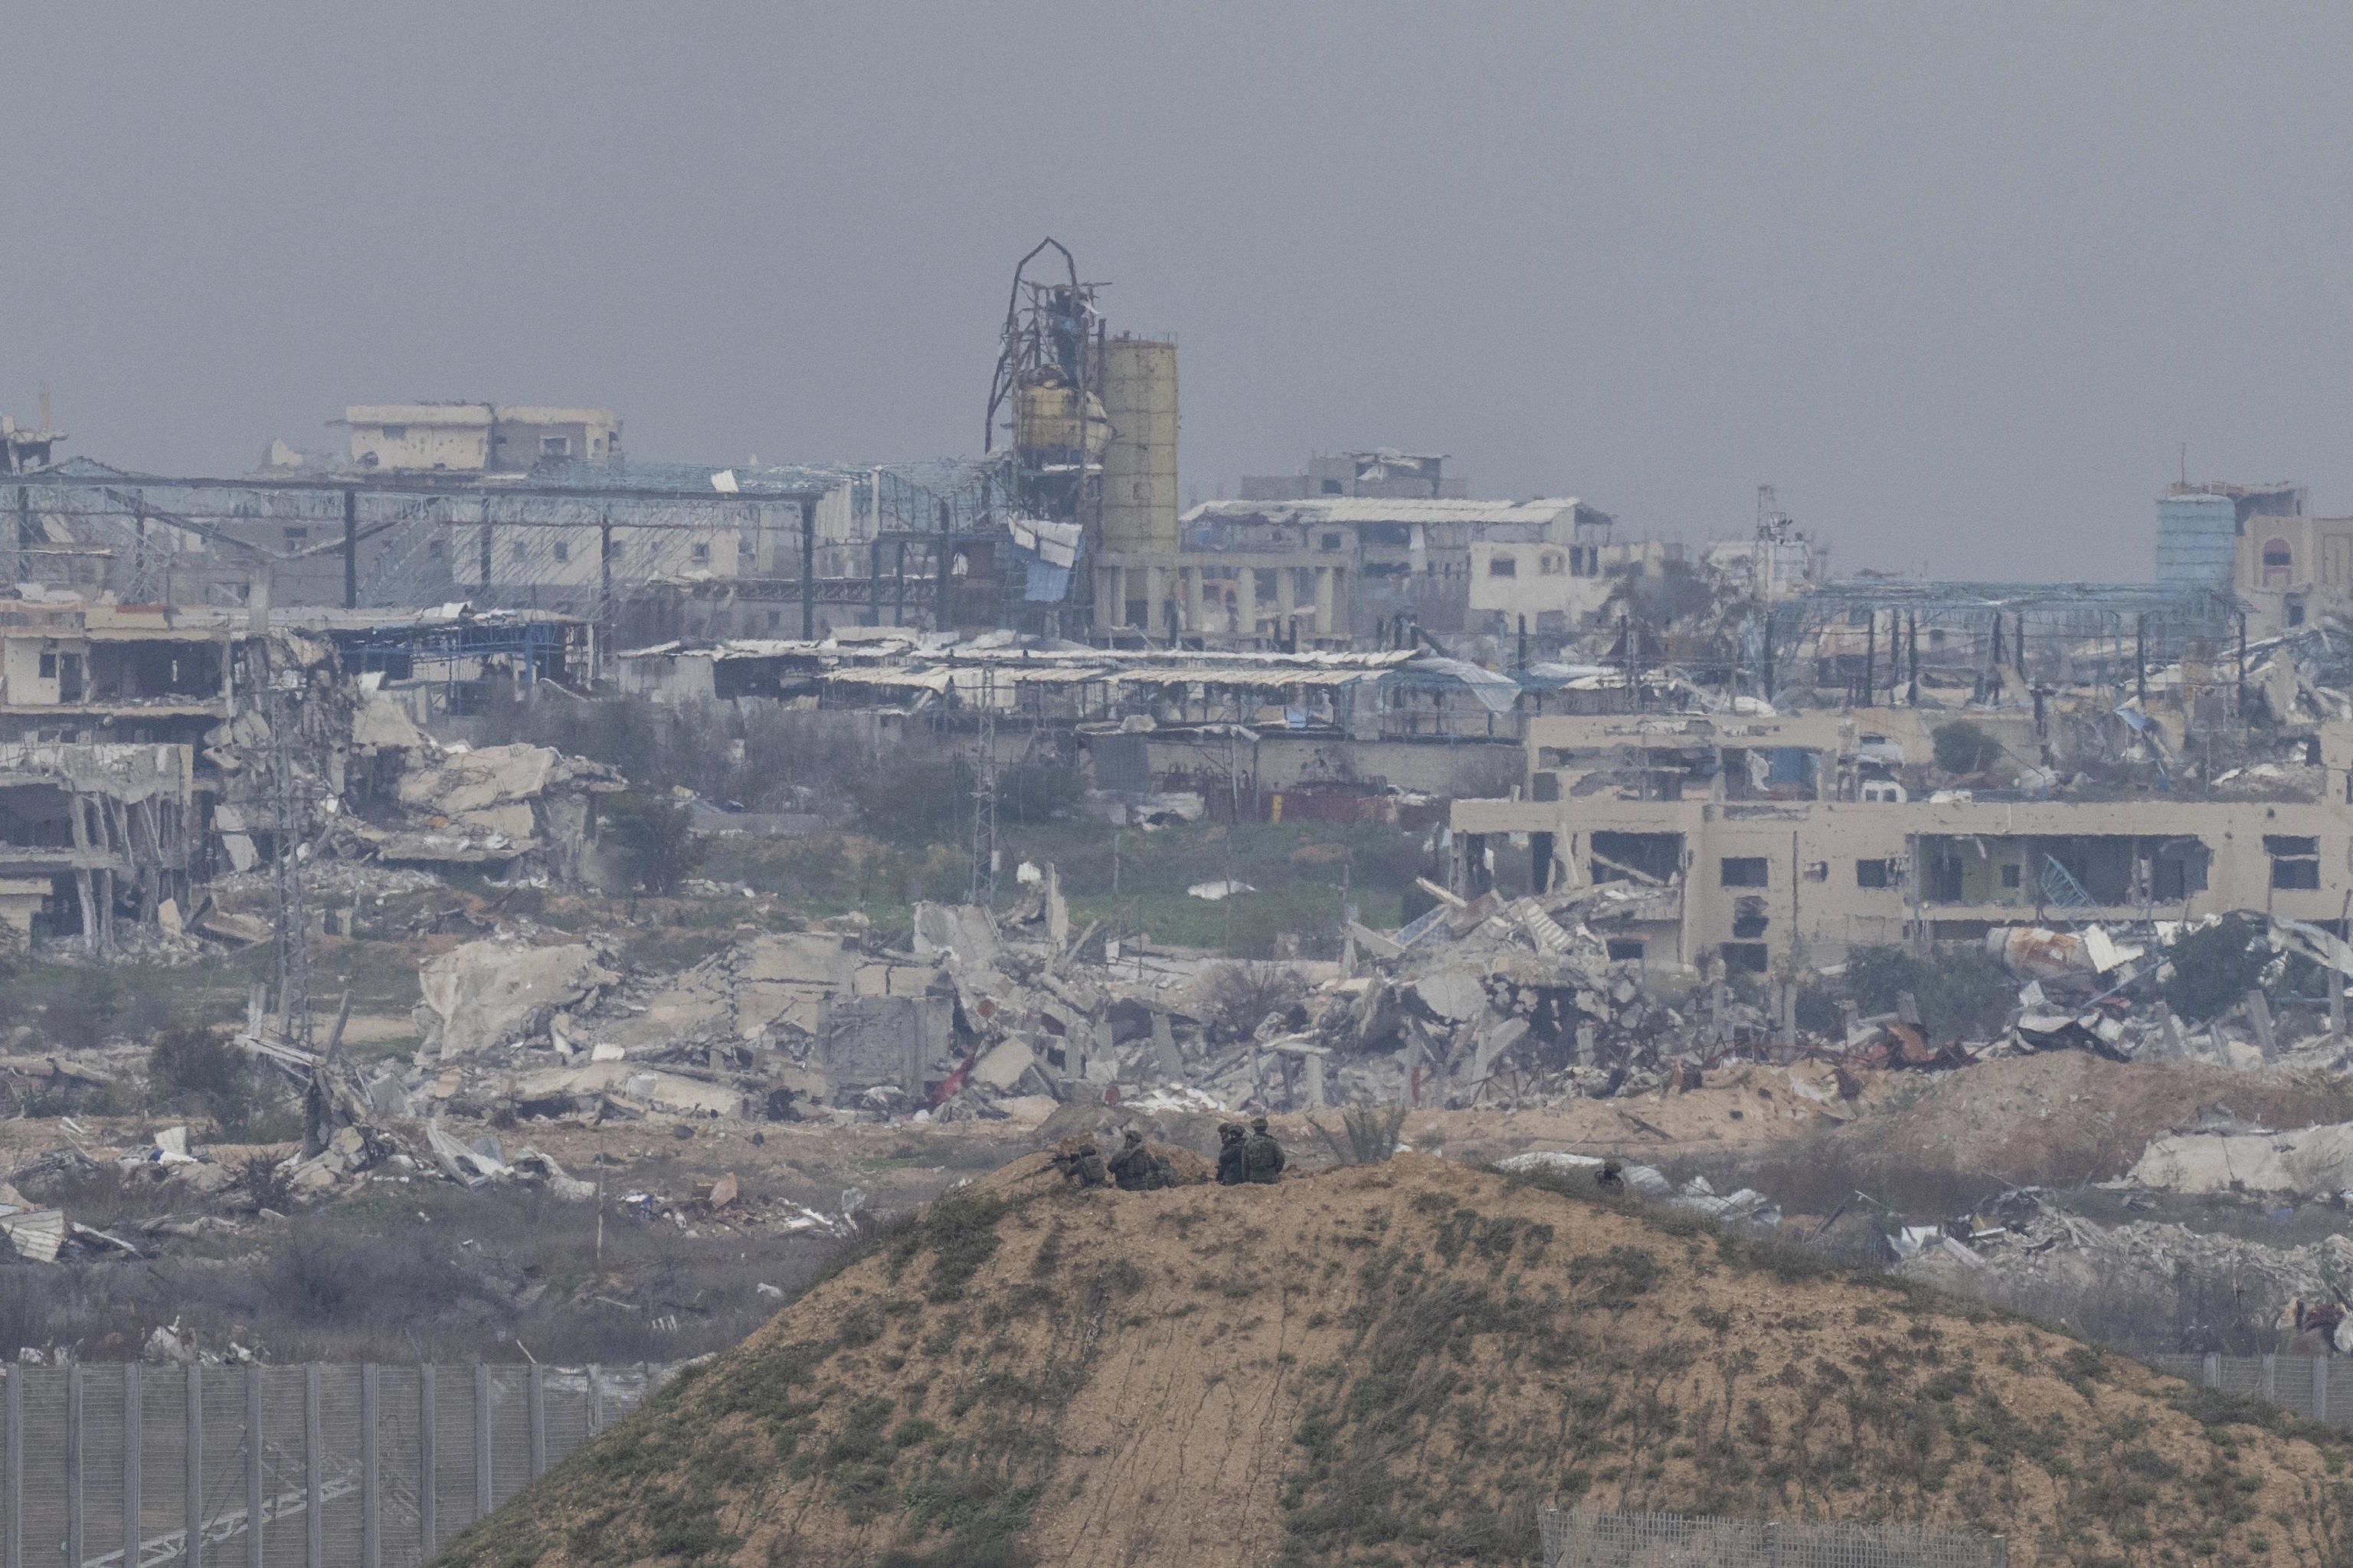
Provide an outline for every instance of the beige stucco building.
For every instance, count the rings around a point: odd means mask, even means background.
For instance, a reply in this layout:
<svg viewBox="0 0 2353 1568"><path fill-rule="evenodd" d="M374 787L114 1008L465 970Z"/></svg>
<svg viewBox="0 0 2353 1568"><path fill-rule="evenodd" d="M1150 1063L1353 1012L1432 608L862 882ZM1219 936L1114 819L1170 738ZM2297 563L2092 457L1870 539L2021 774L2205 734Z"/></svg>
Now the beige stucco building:
<svg viewBox="0 0 2353 1568"><path fill-rule="evenodd" d="M1533 629L1558 635L1574 630L1573 617L1607 596L1609 567L1671 546L1613 545L1610 516L1573 498L1510 502L1320 495L1302 500L1217 502L1195 507L1182 518L1177 554L1149 567L1129 566L1117 600L1154 603L1153 629L1176 628L1220 644L1264 646L1293 641L1336 647L1379 641L1400 617L1437 632L1507 630L1525 613Z"/></svg>
<svg viewBox="0 0 2353 1568"><path fill-rule="evenodd" d="M401 471L527 471L543 463L579 461L608 462L620 460L620 421L609 409L459 403L350 406L337 423L349 429L349 461L359 468Z"/></svg>
<svg viewBox="0 0 2353 1568"><path fill-rule="evenodd" d="M1833 962L1852 946L1979 938L1996 925L2183 917L2250 908L2334 927L2353 893L2353 809L2347 806L2353 724L2322 729L2324 786L2310 799L2225 801L2154 795L2115 800L1946 798L1906 800L1895 776L1929 755L1928 727L1953 715L1905 709L1750 718L1685 715L1530 718L1526 778L1514 799L1458 801L1451 810L1462 882L1481 885L1488 857L1526 853L1537 885L1620 880L1650 888L1651 920L1612 944L1620 959L1764 972L1799 948L1808 962Z"/></svg>
<svg viewBox="0 0 2353 1568"><path fill-rule="evenodd" d="M2236 543L2232 590L2247 609L2249 637L2261 639L2316 623L2328 612L2341 613L2353 607L2353 517L2274 516L2250 517Z"/></svg>

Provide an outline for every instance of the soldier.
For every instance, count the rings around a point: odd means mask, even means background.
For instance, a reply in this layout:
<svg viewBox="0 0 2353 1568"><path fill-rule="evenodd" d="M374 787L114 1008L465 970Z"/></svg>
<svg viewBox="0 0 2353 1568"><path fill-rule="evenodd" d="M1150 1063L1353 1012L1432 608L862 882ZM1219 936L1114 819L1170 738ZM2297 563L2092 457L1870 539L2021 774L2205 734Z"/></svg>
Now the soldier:
<svg viewBox="0 0 2353 1568"><path fill-rule="evenodd" d="M1248 1180L1245 1131L1239 1124L1228 1123L1219 1128L1220 1144L1216 1169L1218 1183L1224 1185L1244 1184Z"/></svg>
<svg viewBox="0 0 2353 1568"><path fill-rule="evenodd" d="M1087 1188L1104 1185L1108 1179L1104 1160L1092 1140L1084 1137L1073 1136L1059 1140L1051 1157L1051 1164L1061 1174L1068 1184Z"/></svg>
<svg viewBox="0 0 2353 1568"><path fill-rule="evenodd" d="M1155 1159L1146 1148L1141 1131L1130 1128L1124 1136L1123 1147L1108 1160L1108 1168L1118 1189L1124 1192L1151 1191L1159 1185Z"/></svg>
<svg viewBox="0 0 2353 1568"><path fill-rule="evenodd" d="M1263 1115L1252 1118L1250 1134L1246 1140L1244 1160L1247 1178L1250 1183L1270 1184L1277 1182L1285 1165L1285 1156L1281 1147L1268 1130L1268 1120Z"/></svg>
<svg viewBox="0 0 2353 1568"><path fill-rule="evenodd" d="M1604 1160L1596 1175L1597 1184L1604 1194L1612 1196L1622 1195L1625 1190L1621 1162L1613 1157Z"/></svg>

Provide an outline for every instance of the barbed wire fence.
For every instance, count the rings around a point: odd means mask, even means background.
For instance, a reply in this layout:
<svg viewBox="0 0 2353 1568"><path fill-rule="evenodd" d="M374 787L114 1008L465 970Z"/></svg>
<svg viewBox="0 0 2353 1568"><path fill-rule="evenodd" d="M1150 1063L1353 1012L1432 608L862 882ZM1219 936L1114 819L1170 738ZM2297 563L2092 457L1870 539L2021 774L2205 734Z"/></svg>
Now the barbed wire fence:
<svg viewBox="0 0 2353 1568"><path fill-rule="evenodd" d="M83 1568L412 1568L639 1404L670 1375L666 1366L599 1367L417 1365L164 1366L5 1367L5 1471L0 1485L0 1534L6 1568L57 1562Z"/></svg>

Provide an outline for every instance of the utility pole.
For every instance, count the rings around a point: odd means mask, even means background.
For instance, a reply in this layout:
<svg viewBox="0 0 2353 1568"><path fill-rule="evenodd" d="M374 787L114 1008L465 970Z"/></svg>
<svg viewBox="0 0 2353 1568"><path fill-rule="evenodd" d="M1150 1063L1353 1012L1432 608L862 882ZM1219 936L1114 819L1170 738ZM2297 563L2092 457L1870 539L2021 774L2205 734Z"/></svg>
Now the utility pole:
<svg viewBox="0 0 2353 1568"><path fill-rule="evenodd" d="M269 725L269 760L273 817L275 890L274 930L280 1010L285 1044L306 1052L312 1048L307 918L298 852L304 815L296 793L290 738L301 719L302 689L301 671L290 667L281 673L270 667L270 646L266 635L259 644L263 663Z"/></svg>
<svg viewBox="0 0 2353 1568"><path fill-rule="evenodd" d="M997 801L996 715L993 688L993 670L984 669L975 773L970 903L993 905L997 853Z"/></svg>
<svg viewBox="0 0 2353 1568"><path fill-rule="evenodd" d="M359 600L357 555L357 515L355 490L347 488L343 492L343 552L344 609L357 609Z"/></svg>
<svg viewBox="0 0 2353 1568"><path fill-rule="evenodd" d="M801 637L803 641L813 641L815 636L815 537L816 501L806 499L800 503L800 564Z"/></svg>

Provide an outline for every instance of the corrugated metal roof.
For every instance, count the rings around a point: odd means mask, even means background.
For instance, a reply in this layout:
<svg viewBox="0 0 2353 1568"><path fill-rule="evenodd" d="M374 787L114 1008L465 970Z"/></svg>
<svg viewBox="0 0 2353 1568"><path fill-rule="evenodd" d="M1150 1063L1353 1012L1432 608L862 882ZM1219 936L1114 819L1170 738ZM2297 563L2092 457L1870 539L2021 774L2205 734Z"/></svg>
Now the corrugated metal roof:
<svg viewBox="0 0 2353 1568"><path fill-rule="evenodd" d="M1469 524L1546 523L1559 520L1582 504L1577 497L1543 498L1524 502L1468 500L1395 499L1361 497L1314 497L1282 501L1229 501L1202 503L1185 514L1183 521L1263 519L1297 524L1453 523Z"/></svg>

